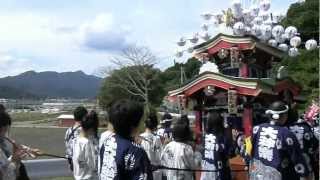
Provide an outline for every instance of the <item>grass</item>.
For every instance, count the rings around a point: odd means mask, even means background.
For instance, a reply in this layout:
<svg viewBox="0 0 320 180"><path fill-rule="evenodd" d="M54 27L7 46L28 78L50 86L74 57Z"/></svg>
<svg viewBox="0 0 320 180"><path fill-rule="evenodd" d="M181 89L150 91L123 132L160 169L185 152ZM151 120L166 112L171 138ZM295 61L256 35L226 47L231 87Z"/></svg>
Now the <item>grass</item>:
<svg viewBox="0 0 320 180"><path fill-rule="evenodd" d="M57 155L61 156L65 156L65 152L64 137L66 129L62 128L11 128L11 132L10 133L11 137L19 143L27 145L36 148L38 148L48 153ZM46 158L48 157L43 157Z"/></svg>

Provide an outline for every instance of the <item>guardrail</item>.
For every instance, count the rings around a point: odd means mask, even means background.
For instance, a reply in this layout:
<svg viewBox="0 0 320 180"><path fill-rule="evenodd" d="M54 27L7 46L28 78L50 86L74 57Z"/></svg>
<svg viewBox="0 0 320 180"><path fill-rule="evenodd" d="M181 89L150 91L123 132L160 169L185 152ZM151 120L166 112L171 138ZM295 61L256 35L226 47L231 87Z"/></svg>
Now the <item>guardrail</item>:
<svg viewBox="0 0 320 180"><path fill-rule="evenodd" d="M72 176L72 172L70 171L69 166L67 160L63 159L41 159L37 160L29 160L23 161L26 167L28 175L32 180L39 180L44 178L57 177L63 177Z"/></svg>

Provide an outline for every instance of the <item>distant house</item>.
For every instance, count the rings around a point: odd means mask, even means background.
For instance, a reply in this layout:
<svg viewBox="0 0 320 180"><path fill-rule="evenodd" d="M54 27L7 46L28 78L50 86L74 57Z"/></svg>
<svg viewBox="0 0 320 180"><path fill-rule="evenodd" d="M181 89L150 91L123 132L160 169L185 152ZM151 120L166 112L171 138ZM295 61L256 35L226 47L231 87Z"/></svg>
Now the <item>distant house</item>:
<svg viewBox="0 0 320 180"><path fill-rule="evenodd" d="M68 127L73 125L74 123L74 116L71 114L63 114L57 117L58 121L58 126L63 127Z"/></svg>

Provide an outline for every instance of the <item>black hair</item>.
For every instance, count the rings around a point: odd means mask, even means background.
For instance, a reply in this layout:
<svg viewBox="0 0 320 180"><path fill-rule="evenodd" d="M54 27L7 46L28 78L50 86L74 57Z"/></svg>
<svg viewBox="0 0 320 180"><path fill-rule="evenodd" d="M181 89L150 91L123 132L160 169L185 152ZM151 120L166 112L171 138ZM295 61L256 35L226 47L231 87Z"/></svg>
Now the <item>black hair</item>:
<svg viewBox="0 0 320 180"><path fill-rule="evenodd" d="M210 112L208 116L208 119L206 124L207 126L207 133L214 133L216 135L223 135L224 131L224 121L221 115L217 112Z"/></svg>
<svg viewBox="0 0 320 180"><path fill-rule="evenodd" d="M131 139L130 136L133 129L134 128L138 127L142 117L144 113L144 109L142 104L141 103L125 99L126 100L119 100L112 104L108 111L109 119L110 122L113 126L115 133L123 137L124 138Z"/></svg>
<svg viewBox="0 0 320 180"><path fill-rule="evenodd" d="M289 126L298 121L299 117L299 114L297 110L292 108L289 108L288 113L288 119L285 125Z"/></svg>
<svg viewBox="0 0 320 180"><path fill-rule="evenodd" d="M185 142L189 140L190 140L191 136L191 132L189 127L187 123L183 120L181 120L181 118L179 119L175 122L173 126L172 133L174 140L180 142Z"/></svg>
<svg viewBox="0 0 320 180"><path fill-rule="evenodd" d="M91 112L87 114L83 120L81 122L81 126L84 131L88 131L89 129L93 129L95 134L94 133L95 137L98 137L97 133L98 133L99 120L98 117L97 113L95 111L91 111Z"/></svg>
<svg viewBox="0 0 320 180"><path fill-rule="evenodd" d="M0 112L5 112L6 110L5 106L2 104L0 104Z"/></svg>
<svg viewBox="0 0 320 180"><path fill-rule="evenodd" d="M11 126L11 118L9 114L3 111L1 112L0 113L0 128L2 127Z"/></svg>
<svg viewBox="0 0 320 180"><path fill-rule="evenodd" d="M154 130L156 129L158 124L158 120L156 112L150 112L149 116L148 117L145 121L145 125L147 129L148 127L150 130Z"/></svg>
<svg viewBox="0 0 320 180"><path fill-rule="evenodd" d="M276 101L274 102L269 106L269 110L276 111L285 111L287 108L286 104L284 102L280 101ZM268 115L271 121L278 121L282 116L287 115L288 115L288 112L283 113L279 114L276 114L276 116L280 116L276 119L274 119L273 115L274 117L274 115L270 113L268 113L268 109L266 112Z"/></svg>
<svg viewBox="0 0 320 180"><path fill-rule="evenodd" d="M78 106L74 111L74 120L77 121L82 121L84 117L88 114L88 112L86 108L82 106Z"/></svg>
<svg viewBox="0 0 320 180"><path fill-rule="evenodd" d="M181 121L183 121L187 123L187 126L191 125L190 124L190 122L188 116L185 114L181 116Z"/></svg>

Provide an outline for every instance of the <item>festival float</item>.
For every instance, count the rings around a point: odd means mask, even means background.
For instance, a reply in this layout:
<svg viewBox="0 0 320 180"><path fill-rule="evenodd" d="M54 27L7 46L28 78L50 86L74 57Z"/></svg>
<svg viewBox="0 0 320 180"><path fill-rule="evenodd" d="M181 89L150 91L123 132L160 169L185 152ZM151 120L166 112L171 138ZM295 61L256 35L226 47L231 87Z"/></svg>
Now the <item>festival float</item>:
<svg viewBox="0 0 320 180"><path fill-rule="evenodd" d="M265 110L272 101L279 100L285 101L289 106L294 103L303 101L303 96L301 96L302 88L289 77L284 66L279 67L274 73L274 67L286 56L299 56L299 48L302 48L302 44L298 29L294 26L284 27L279 23L284 16L273 14L270 10L271 3L269 0L253 1L245 1L235 0L231 2L231 7L219 14L205 13L201 15L206 22L201 26L202 32L196 33L190 38L180 38L177 44L180 48L176 53L176 57L181 58L185 53L189 53L202 63L198 75L184 84L179 88L168 92L168 97L169 101L176 102L180 104L182 112L194 111L196 119L194 131L196 135L197 143L201 144L201 139L202 133L205 129L206 114L210 111L215 110L223 114L226 121L226 125L244 132L247 137L251 137L252 126L261 122ZM306 50L312 50L318 48L317 40L311 39L303 43ZM222 29L227 33L220 33L211 38L210 31L211 26ZM238 160L231 160L231 165L233 169L239 168L243 162ZM244 178L245 173L239 173L234 176L241 176L240 179Z"/></svg>

